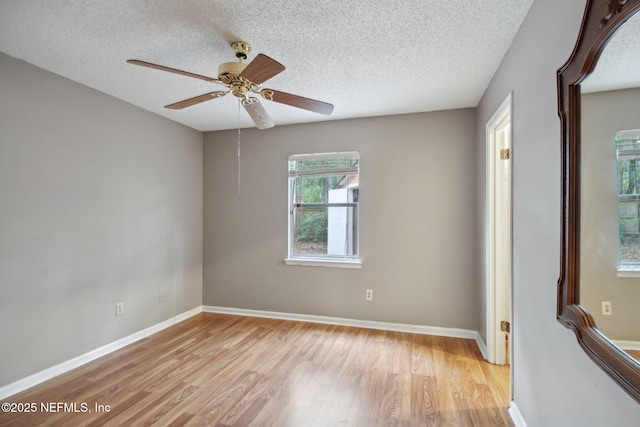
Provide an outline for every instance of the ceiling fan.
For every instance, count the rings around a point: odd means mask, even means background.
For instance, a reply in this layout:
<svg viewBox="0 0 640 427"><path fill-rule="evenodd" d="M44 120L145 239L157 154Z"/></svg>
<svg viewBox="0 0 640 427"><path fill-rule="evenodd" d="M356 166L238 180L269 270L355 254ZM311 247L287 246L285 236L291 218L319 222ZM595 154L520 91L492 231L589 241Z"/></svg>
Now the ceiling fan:
<svg viewBox="0 0 640 427"><path fill-rule="evenodd" d="M133 64L156 69L199 79L225 86L230 90L224 91L215 91L164 106L170 109L181 109L224 96L229 93L239 98L241 103L259 129L273 128L274 123L256 96L249 96L256 93L265 99L325 115L330 115L334 108L332 104L292 94L271 89L261 88L263 83L285 70L285 66L265 55L259 54L248 64L242 61L247 60L247 54L251 52L251 47L247 42L237 41L230 44L239 62L231 62L220 64L218 71L218 78L209 77L139 60L131 59L126 62Z"/></svg>

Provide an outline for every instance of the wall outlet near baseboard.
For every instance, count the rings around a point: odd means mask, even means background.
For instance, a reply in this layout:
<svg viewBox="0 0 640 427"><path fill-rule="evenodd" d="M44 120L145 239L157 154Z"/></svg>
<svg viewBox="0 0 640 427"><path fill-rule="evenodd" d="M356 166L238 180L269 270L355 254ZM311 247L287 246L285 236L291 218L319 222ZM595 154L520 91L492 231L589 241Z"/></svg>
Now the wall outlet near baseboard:
<svg viewBox="0 0 640 427"><path fill-rule="evenodd" d="M120 302L116 304L116 316L119 316L124 314L124 303L122 302Z"/></svg>
<svg viewBox="0 0 640 427"><path fill-rule="evenodd" d="M607 316L612 315L612 306L610 301L603 301L602 304L602 315L606 315Z"/></svg>
<svg viewBox="0 0 640 427"><path fill-rule="evenodd" d="M365 296L366 301L372 301L373 299L373 290L371 289L366 289Z"/></svg>

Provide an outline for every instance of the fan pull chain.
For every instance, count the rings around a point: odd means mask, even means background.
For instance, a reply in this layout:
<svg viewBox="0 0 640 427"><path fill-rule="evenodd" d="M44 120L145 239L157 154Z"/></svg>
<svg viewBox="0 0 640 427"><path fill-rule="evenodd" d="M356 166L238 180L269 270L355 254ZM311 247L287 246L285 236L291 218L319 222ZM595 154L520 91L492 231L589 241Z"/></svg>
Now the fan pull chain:
<svg viewBox="0 0 640 427"><path fill-rule="evenodd" d="M241 133L240 128L238 128L237 135L237 145L238 177L238 194L242 193L241 192L241 153L240 149L241 145Z"/></svg>
<svg viewBox="0 0 640 427"><path fill-rule="evenodd" d="M241 145L241 138L240 119L241 109L240 102L238 102L238 108L237 131L237 148L238 182L238 194L241 195L241 149L240 151Z"/></svg>

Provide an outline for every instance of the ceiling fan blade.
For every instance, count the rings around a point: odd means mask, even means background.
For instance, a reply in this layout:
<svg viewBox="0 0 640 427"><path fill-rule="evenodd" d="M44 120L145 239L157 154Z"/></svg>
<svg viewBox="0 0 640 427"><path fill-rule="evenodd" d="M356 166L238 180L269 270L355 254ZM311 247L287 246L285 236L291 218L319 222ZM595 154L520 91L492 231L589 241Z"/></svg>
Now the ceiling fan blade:
<svg viewBox="0 0 640 427"><path fill-rule="evenodd" d="M252 97L248 97L241 100L242 104L255 123L258 129L265 129L273 127L275 124L267 113L262 105L257 98Z"/></svg>
<svg viewBox="0 0 640 427"><path fill-rule="evenodd" d="M240 74L240 77L242 77L257 85L258 85L273 77L286 69L284 66L278 62L267 56L259 53L247 66Z"/></svg>
<svg viewBox="0 0 640 427"><path fill-rule="evenodd" d="M260 92L264 99L303 109L325 115L329 115L332 113L334 106L328 103L304 97L270 89L264 89Z"/></svg>
<svg viewBox="0 0 640 427"><path fill-rule="evenodd" d="M181 101L165 106L165 108L174 109L181 109L200 103L221 97L227 94L229 92L221 91L216 91L201 95L188 99Z"/></svg>
<svg viewBox="0 0 640 427"><path fill-rule="evenodd" d="M160 65L133 59L129 59L131 60L127 60L127 63L146 67L169 72L182 75L199 79L215 83L219 83L219 80L211 77L201 75L180 70Z"/></svg>

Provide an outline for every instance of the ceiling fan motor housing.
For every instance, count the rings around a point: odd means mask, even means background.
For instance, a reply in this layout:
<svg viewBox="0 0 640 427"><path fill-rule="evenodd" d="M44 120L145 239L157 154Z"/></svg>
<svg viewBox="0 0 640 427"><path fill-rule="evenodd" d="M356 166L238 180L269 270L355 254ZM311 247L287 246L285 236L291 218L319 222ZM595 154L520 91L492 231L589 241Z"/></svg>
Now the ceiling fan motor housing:
<svg viewBox="0 0 640 427"><path fill-rule="evenodd" d="M248 43L241 41L236 41L231 43L231 46L234 50L239 61L237 62L231 62L220 64L218 72L218 78L227 84L238 84L237 78L247 66L243 61L247 59L247 54L251 52L251 47Z"/></svg>
<svg viewBox="0 0 640 427"><path fill-rule="evenodd" d="M247 64L240 62L232 62L230 63L224 63L220 65L218 78L222 83L231 89L231 93L237 97L244 98L252 87L251 82L239 76L246 67Z"/></svg>
<svg viewBox="0 0 640 427"><path fill-rule="evenodd" d="M246 68L247 64L242 62L227 62L229 63L224 63L219 66L218 74L218 78L222 81L225 76L230 75L237 76Z"/></svg>

